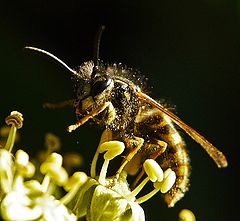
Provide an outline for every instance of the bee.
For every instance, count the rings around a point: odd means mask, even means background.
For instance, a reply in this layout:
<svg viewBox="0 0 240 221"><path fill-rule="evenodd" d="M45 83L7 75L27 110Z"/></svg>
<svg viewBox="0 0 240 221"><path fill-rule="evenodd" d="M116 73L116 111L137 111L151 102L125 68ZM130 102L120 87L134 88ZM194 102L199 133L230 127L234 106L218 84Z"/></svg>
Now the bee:
<svg viewBox="0 0 240 221"><path fill-rule="evenodd" d="M102 27L97 34L96 47L93 61L84 62L77 70L73 70L61 60L52 54L48 52L38 48L27 46L26 48L32 50L48 55L57 61L69 71L71 72L76 94L76 98L56 104L47 103L46 106L50 108L56 108L70 105L74 107L78 118L77 122L69 126L67 130L70 132L76 129L91 119L98 124L103 126L111 132L112 139L120 140L124 142L128 151L117 173L118 174L125 170L132 175L137 175L136 184L144 173L140 170L143 162L149 158L156 159L157 161L164 170L170 167L176 174L176 182L171 190L163 196L169 208L173 207L176 202L180 200L188 189L190 172L190 162L188 153L185 146L185 143L175 126L176 125L188 134L194 140L199 143L214 161L219 168L227 167L227 160L223 153L214 146L206 139L196 131L184 122L161 103L150 97L145 88L145 80L139 76L137 72L120 64L107 64L99 59L99 47L102 32L104 28Z"/></svg>

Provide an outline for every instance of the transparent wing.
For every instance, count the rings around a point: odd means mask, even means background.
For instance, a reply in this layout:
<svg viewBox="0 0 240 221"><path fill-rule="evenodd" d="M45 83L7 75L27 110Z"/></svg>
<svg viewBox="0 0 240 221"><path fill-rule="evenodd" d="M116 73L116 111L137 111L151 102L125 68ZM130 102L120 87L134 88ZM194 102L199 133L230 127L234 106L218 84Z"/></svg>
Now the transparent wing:
<svg viewBox="0 0 240 221"><path fill-rule="evenodd" d="M228 163L226 158L222 152L220 151L214 146L205 138L192 128L185 123L179 118L174 114L165 108L160 104L156 101L147 95L136 88L134 88L135 95L141 100L144 100L145 102L158 109L169 117L170 117L172 121L182 129L194 140L202 146L209 155L215 162L219 168L222 168L227 167Z"/></svg>

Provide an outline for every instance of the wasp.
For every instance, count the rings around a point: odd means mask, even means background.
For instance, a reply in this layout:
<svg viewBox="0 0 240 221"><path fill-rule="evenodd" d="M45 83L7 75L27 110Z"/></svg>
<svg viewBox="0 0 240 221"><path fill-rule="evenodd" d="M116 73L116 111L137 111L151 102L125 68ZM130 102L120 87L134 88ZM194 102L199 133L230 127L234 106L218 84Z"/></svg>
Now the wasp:
<svg viewBox="0 0 240 221"><path fill-rule="evenodd" d="M171 168L176 174L176 182L172 189L163 196L169 208L172 207L183 197L189 186L190 166L190 162L185 143L175 126L176 125L188 134L194 140L199 143L214 161L219 168L227 167L227 160L223 153L214 146L206 139L195 130L189 126L160 102L150 97L145 88L145 80L139 76L137 72L120 64L107 64L99 59L99 47L101 35L104 28L102 27L99 31L97 36L94 60L85 62L76 70L72 69L61 60L52 54L41 49L27 46L26 48L32 50L48 55L57 61L71 72L76 94L76 98L56 104L47 103L46 106L50 108L62 107L68 105L74 106L78 120L66 129L70 132L76 129L91 119L98 124L104 126L111 134L112 139L120 140L124 142L128 151L117 173L118 174L125 170L132 175L138 174L136 182L140 179L144 172L139 170L143 162L149 158L156 159L163 169Z"/></svg>

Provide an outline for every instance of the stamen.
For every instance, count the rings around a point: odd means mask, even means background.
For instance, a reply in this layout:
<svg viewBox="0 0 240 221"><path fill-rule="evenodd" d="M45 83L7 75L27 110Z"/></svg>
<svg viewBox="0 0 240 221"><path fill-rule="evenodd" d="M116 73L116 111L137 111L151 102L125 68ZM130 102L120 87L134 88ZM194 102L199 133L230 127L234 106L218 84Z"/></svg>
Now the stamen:
<svg viewBox="0 0 240 221"><path fill-rule="evenodd" d="M7 193L11 191L12 186L13 174L13 167L12 154L8 151L4 149L0 149L0 185L1 190L2 188L3 193Z"/></svg>
<svg viewBox="0 0 240 221"><path fill-rule="evenodd" d="M107 171L110 160L106 159L105 160L102 166L99 177L98 182L103 185L105 185L106 181L105 183L106 179Z"/></svg>
<svg viewBox="0 0 240 221"><path fill-rule="evenodd" d="M83 185L88 179L87 175L83 172L75 172L69 179L65 186L64 187L65 190L69 192L63 197L59 200L62 203L66 205L67 204L71 201L78 191L81 185Z"/></svg>
<svg viewBox="0 0 240 221"><path fill-rule="evenodd" d="M59 138L55 135L51 133L47 133L45 137L45 145L47 149L47 155L53 152L54 151L59 151L59 150L61 146L61 142Z"/></svg>
<svg viewBox="0 0 240 221"><path fill-rule="evenodd" d="M98 146L97 151L96 151L91 164L90 174L92 178L95 178L96 176L96 168L97 162L99 155L99 147L100 147L102 143L109 141L113 140L112 139L112 132L108 128L104 130L101 136L101 138Z"/></svg>
<svg viewBox="0 0 240 221"><path fill-rule="evenodd" d="M30 203L30 199L27 197L18 193L19 192L11 192L5 197L1 203L1 217L5 220L14 220L18 221L23 220L38 220L40 217L42 213L42 209L38 206L32 207L27 207Z"/></svg>
<svg viewBox="0 0 240 221"><path fill-rule="evenodd" d="M135 188L134 189L129 195L128 195L124 197L130 200L134 198L135 196L136 198L136 196L143 188L149 180L149 177L147 177Z"/></svg>
<svg viewBox="0 0 240 221"><path fill-rule="evenodd" d="M20 112L16 111L12 111L9 116L8 115L5 119L6 124L9 125L13 125L18 129L20 129L23 125L23 116Z"/></svg>
<svg viewBox="0 0 240 221"><path fill-rule="evenodd" d="M20 129L22 127L23 123L23 119L22 114L16 111L12 111L9 116L5 118L5 121L7 125L11 125L11 127L9 135L7 141L5 145L5 149L11 152L15 141L16 133L17 129Z"/></svg>
<svg viewBox="0 0 240 221"><path fill-rule="evenodd" d="M16 159L16 161L15 159L16 164L23 166L26 166L28 164L29 160L29 155L25 152L23 150L19 149L16 153L15 155Z"/></svg>
<svg viewBox="0 0 240 221"><path fill-rule="evenodd" d="M103 185L105 185L105 181L108 167L110 160L111 160L122 153L124 151L125 147L124 143L119 141L110 141L108 142L104 142L104 143L100 145L99 150L98 148L99 153L102 153L106 151L105 155L104 153L104 158L105 160L102 167L99 177L98 181Z"/></svg>
<svg viewBox="0 0 240 221"><path fill-rule="evenodd" d="M148 159L144 162L143 167L148 177L147 177L132 191L133 192L126 197L131 198L132 198L136 196L143 188L150 179L153 182L159 181L160 182L162 181L164 176L163 173L163 172L160 166L155 160L151 159ZM155 189L156 190L154 190L148 194L138 199L137 202L143 202L147 200L159 191Z"/></svg>
<svg viewBox="0 0 240 221"><path fill-rule="evenodd" d="M16 153L15 155L16 159L15 161L16 169L19 175L23 176L24 177L29 178L33 176L35 172L35 166L30 162L29 161L29 155L25 152L23 150L19 149Z"/></svg>
<svg viewBox="0 0 240 221"><path fill-rule="evenodd" d="M155 181L161 182L163 180L164 176L163 171L159 165L155 160L151 159L147 159L144 163L143 165L144 169L147 174L149 178L152 182L157 182Z"/></svg>
<svg viewBox="0 0 240 221"><path fill-rule="evenodd" d="M139 204L140 204L148 200L156 194L159 190L163 193L167 192L171 189L174 184L176 179L176 175L174 171L172 171L169 167L164 173L162 170L160 166L155 160L151 159L148 159L144 162L143 167L148 177L143 180L141 184L134 189L131 194L127 195L131 197L134 193L138 194L143 187L147 182L148 180L152 180L155 189L153 190L149 193L139 198L135 201Z"/></svg>
<svg viewBox="0 0 240 221"><path fill-rule="evenodd" d="M46 161L41 164L40 169L41 173L46 175L43 181L44 191L45 190L46 192L48 188L50 183L50 178L55 183L60 186L62 186L66 184L68 177L68 175L66 171L62 166L62 157L61 155L56 153L52 153L47 159Z"/></svg>
<svg viewBox="0 0 240 221"><path fill-rule="evenodd" d="M158 189L163 193L165 193L169 191L172 187L174 184L176 180L176 175L174 171L172 171L169 167L164 173L164 180L162 182L158 182L154 183L154 187Z"/></svg>
<svg viewBox="0 0 240 221"><path fill-rule="evenodd" d="M140 204L148 200L154 196L159 190L160 189L155 189L153 190L149 193L139 198L135 201L136 203Z"/></svg>
<svg viewBox="0 0 240 221"><path fill-rule="evenodd" d="M104 155L104 159L111 160L122 153L124 151L125 147L124 143L119 141L110 141L108 142L104 142L99 148L99 153L102 153L106 151L106 153Z"/></svg>

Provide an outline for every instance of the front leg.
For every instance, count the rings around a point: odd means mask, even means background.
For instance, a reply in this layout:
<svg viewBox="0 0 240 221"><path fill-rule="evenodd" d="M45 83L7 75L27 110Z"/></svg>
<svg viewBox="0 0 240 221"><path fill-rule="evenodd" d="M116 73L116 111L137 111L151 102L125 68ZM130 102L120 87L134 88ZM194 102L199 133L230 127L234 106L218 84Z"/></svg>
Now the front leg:
<svg viewBox="0 0 240 221"><path fill-rule="evenodd" d="M67 106L72 106L73 108L75 100L76 99L69 99L71 100L66 100L61 102L55 103L51 103L47 102L43 104L44 109L45 108L52 109L58 109L63 108Z"/></svg>
<svg viewBox="0 0 240 221"><path fill-rule="evenodd" d="M67 129L68 132L72 132L72 131L77 129L79 127L85 123L89 120L93 118L99 114L107 108L112 105L111 102L105 102L104 104L99 107L95 109L79 120L74 124L70 125Z"/></svg>

